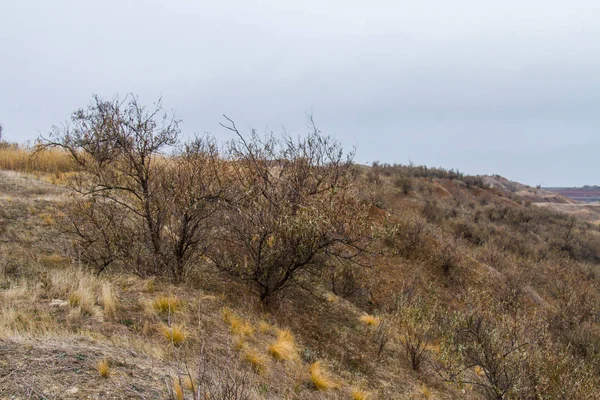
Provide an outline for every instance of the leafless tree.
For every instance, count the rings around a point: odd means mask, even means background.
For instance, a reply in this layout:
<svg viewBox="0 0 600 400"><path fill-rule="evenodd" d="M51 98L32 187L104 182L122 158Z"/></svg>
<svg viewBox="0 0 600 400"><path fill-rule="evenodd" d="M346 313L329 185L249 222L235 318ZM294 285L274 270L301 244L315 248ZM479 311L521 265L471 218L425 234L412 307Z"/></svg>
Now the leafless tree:
<svg viewBox="0 0 600 400"><path fill-rule="evenodd" d="M270 133L261 139L255 130L247 139L238 130L232 120L226 117L228 122L225 127L236 134L237 139L230 143L229 153L232 165L232 178L238 194L235 204L227 209L218 239L220 243L210 254L217 267L253 284L257 290L262 301L268 303L277 294L310 272L322 270L330 258L354 260L361 254L360 242L365 238L367 221L365 208L359 204L352 193L355 174L352 168L353 153L345 154L339 143L330 137L322 135L313 125L309 135L296 141L286 134L279 138Z"/></svg>
<svg viewBox="0 0 600 400"><path fill-rule="evenodd" d="M179 120L164 111L160 100L150 109L140 104L137 97L130 95L121 100L117 98L108 101L95 96L92 104L73 113L70 123L60 128L54 128L49 138L41 138L39 149L54 146L65 149L79 167L79 173L69 181L73 190L87 200L88 211L75 210L70 220L88 259L101 270L115 261L125 259L141 274L157 274L170 276L175 280L181 280L187 269L207 245L205 232L211 227L206 223L214 213L223 191L217 173L219 161L217 147L210 138L198 138L174 152L180 133ZM167 158L167 153L174 151L173 155ZM123 239L130 244L123 247Z"/></svg>

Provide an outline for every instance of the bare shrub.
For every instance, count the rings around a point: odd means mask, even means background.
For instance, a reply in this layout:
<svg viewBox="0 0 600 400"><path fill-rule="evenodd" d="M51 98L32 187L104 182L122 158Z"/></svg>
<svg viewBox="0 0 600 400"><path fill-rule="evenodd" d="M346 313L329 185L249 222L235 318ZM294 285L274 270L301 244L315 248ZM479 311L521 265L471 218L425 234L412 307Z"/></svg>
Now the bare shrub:
<svg viewBox="0 0 600 400"><path fill-rule="evenodd" d="M402 346L411 364L411 368L416 371L420 370L421 366L427 357L427 350L435 338L437 331L437 317L438 309L432 301L427 301L424 297L405 294L399 298L397 308L397 319L399 326Z"/></svg>
<svg viewBox="0 0 600 400"><path fill-rule="evenodd" d="M413 190L414 186L413 180L409 176L401 175L394 180L394 186L395 186L400 189L402 193L406 196Z"/></svg>
<svg viewBox="0 0 600 400"><path fill-rule="evenodd" d="M538 393L540 385L531 384L536 380L546 379L536 372L535 364L531 361L543 350L541 346L545 337L545 326L534 317L521 314L519 302L514 300L474 313L465 314L455 313L452 321L453 331L446 344L441 360L437 367L447 381L460 385L470 384L486 398L492 400L532 398L544 397L544 393Z"/></svg>
<svg viewBox="0 0 600 400"><path fill-rule="evenodd" d="M210 252L210 256L218 268L251 283L256 289L262 301L266 303L288 286L298 282L300 277L313 272L320 274L329 259L355 260L362 252L359 244L368 235L366 207L358 203L352 192L356 176L352 167L352 153L345 155L339 143L331 138L323 135L315 128L308 136L297 141L288 136L280 138L268 135L262 140L254 130L248 140L241 135L230 119L226 127L236 133L238 139L230 143L230 156L235 167L233 173L233 185L239 191L236 201L226 210L218 236L219 244Z"/></svg>
<svg viewBox="0 0 600 400"><path fill-rule="evenodd" d="M200 352L197 373L192 373L188 368L184 368L183 371L179 371L175 379L167 379L166 384L170 399L175 400L182 398L178 393L183 393L183 387L186 387L191 392L193 400L247 400L251 399L251 388L249 376L242 368L239 362L235 360L231 355L228 355L224 363L219 363L211 361L203 347Z"/></svg>
<svg viewBox="0 0 600 400"><path fill-rule="evenodd" d="M95 96L92 105L73 113L70 123L61 128L54 128L49 139L41 138L40 148L59 147L66 150L81 170L69 182L72 189L86 201L84 209L76 207L70 209L69 216L85 260L101 270L116 261L120 261L142 274L156 274L168 276L178 281L182 279L188 267L196 261L207 245L206 233L211 225L207 222L215 212L224 190L217 175L219 162L217 148L211 139L197 138L169 158L164 155L177 144L179 135L179 120L163 111L160 100L150 109L143 107L135 96L107 101Z"/></svg>
<svg viewBox="0 0 600 400"><path fill-rule="evenodd" d="M393 246L396 251L401 255L409 259L419 257L425 244L426 239L429 229L426 219L420 215L409 212L405 212L401 217L398 222L386 227L386 242L389 246Z"/></svg>

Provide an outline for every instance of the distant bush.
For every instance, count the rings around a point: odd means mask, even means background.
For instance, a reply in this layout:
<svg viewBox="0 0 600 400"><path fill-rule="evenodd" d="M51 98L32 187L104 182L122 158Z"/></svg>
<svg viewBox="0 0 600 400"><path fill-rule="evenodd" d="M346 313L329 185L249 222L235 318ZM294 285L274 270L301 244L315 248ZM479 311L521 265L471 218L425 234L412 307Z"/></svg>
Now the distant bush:
<svg viewBox="0 0 600 400"><path fill-rule="evenodd" d="M373 162L372 167L373 172L375 175L380 174L387 176L396 176L414 178L441 179L445 179L462 181L464 183L469 187L474 186L484 188L485 184L481 176L476 176L466 175L456 170L451 169L449 170L442 168L428 167L424 165L416 166L412 164L408 165Z"/></svg>

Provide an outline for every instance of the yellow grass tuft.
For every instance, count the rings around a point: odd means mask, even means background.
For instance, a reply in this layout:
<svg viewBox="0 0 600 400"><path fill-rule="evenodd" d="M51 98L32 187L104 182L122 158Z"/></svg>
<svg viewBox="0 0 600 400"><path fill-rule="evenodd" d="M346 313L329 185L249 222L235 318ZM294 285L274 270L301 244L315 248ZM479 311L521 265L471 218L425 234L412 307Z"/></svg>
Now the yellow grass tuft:
<svg viewBox="0 0 600 400"><path fill-rule="evenodd" d="M242 356L244 361L248 362L251 366L254 372L260 375L264 374L266 370L267 364L267 359L261 354L255 351L250 349L245 349Z"/></svg>
<svg viewBox="0 0 600 400"><path fill-rule="evenodd" d="M422 385L419 389L419 392L422 398L428 399L431 397L431 393L430 389L426 386Z"/></svg>
<svg viewBox="0 0 600 400"><path fill-rule="evenodd" d="M328 302L333 303L337 302L338 298L335 294L331 293L327 293L325 297Z"/></svg>
<svg viewBox="0 0 600 400"><path fill-rule="evenodd" d="M182 387L178 378L173 378L172 386L173 394L177 400L183 400L184 396Z"/></svg>
<svg viewBox="0 0 600 400"><path fill-rule="evenodd" d="M56 222L52 215L47 213L43 213L45 214L41 214L40 217L42 224L47 226L55 224Z"/></svg>
<svg viewBox="0 0 600 400"><path fill-rule="evenodd" d="M283 330L277 330L277 340L268 347L268 351L275 359L283 361L292 360L298 357L298 352L296 344L291 332L287 329Z"/></svg>
<svg viewBox="0 0 600 400"><path fill-rule="evenodd" d="M196 384L192 379L190 376L186 376L183 380L183 384L186 389L191 391L194 392L195 392L197 388Z"/></svg>
<svg viewBox="0 0 600 400"><path fill-rule="evenodd" d="M441 354L442 351L439 343L431 343L426 346L426 350L436 354Z"/></svg>
<svg viewBox="0 0 600 400"><path fill-rule="evenodd" d="M234 315L233 311L227 307L224 307L222 310L221 315L224 322L228 324L230 323L231 319Z"/></svg>
<svg viewBox="0 0 600 400"><path fill-rule="evenodd" d="M82 284L80 284L79 288L69 294L68 302L71 307L78 307L81 309L82 313L92 315L95 302L93 294L90 288Z"/></svg>
<svg viewBox="0 0 600 400"><path fill-rule="evenodd" d="M366 314L364 314L358 318L363 323L369 326L375 326L379 325L380 321L381 320L377 317Z"/></svg>
<svg viewBox="0 0 600 400"><path fill-rule="evenodd" d="M263 333L267 333L271 331L274 328L270 324L263 320L260 320L258 323L258 328L259 332Z"/></svg>
<svg viewBox="0 0 600 400"><path fill-rule="evenodd" d="M249 322L240 318L235 318L230 321L230 323L231 331L235 334L237 334L243 336L252 336L254 330L253 329Z"/></svg>
<svg viewBox="0 0 600 400"><path fill-rule="evenodd" d="M362 391L358 389L352 389L351 393L352 399L353 400L368 400L369 398L369 396L367 392Z"/></svg>
<svg viewBox="0 0 600 400"><path fill-rule="evenodd" d="M104 309L105 316L111 319L116 318L117 298L110 284L105 282L102 287L101 299L101 303Z"/></svg>
<svg viewBox="0 0 600 400"><path fill-rule="evenodd" d="M105 359L100 360L97 365L97 369L101 377L106 378L108 377L110 373L110 368L109 361L107 358L103 358Z"/></svg>
<svg viewBox="0 0 600 400"><path fill-rule="evenodd" d="M167 314L172 314L176 311L180 309L181 305L181 301L175 296L160 296L153 300L152 306L156 312L160 313Z"/></svg>
<svg viewBox="0 0 600 400"><path fill-rule="evenodd" d="M477 365L474 368L474 372L479 376L484 376L485 374L485 372L481 366Z"/></svg>
<svg viewBox="0 0 600 400"><path fill-rule="evenodd" d="M320 361L317 361L310 366L310 375L311 381L316 389L322 391L326 391L337 387L337 384L329 377L327 372L323 368Z"/></svg>
<svg viewBox="0 0 600 400"><path fill-rule="evenodd" d="M175 346L179 346L183 344L187 337L187 333L184 327L178 324L174 324L170 326L166 325L162 325L161 330L162 335L172 344Z"/></svg>
<svg viewBox="0 0 600 400"><path fill-rule="evenodd" d="M232 333L243 336L252 336L254 331L253 327L249 322L238 316L234 312L228 308L224 307L221 314L224 322L230 325Z"/></svg>

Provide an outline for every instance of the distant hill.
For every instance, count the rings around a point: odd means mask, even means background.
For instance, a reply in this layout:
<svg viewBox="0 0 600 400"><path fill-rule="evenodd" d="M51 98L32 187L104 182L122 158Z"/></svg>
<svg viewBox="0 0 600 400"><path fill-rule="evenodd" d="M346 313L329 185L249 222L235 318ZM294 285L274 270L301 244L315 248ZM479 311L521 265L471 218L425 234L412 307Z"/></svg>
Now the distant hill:
<svg viewBox="0 0 600 400"><path fill-rule="evenodd" d="M513 181L507 179L498 175L494 175L492 176L484 176L483 179L486 186L508 192L518 196L522 199L534 203L546 203L569 204L575 203L573 198L563 193L551 190L547 188L536 188Z"/></svg>
<svg viewBox="0 0 600 400"><path fill-rule="evenodd" d="M595 186L586 185L582 187L574 187L570 188L562 187L549 187L544 189L572 199L579 202L591 203L596 202L600 202L600 186L594 185Z"/></svg>

